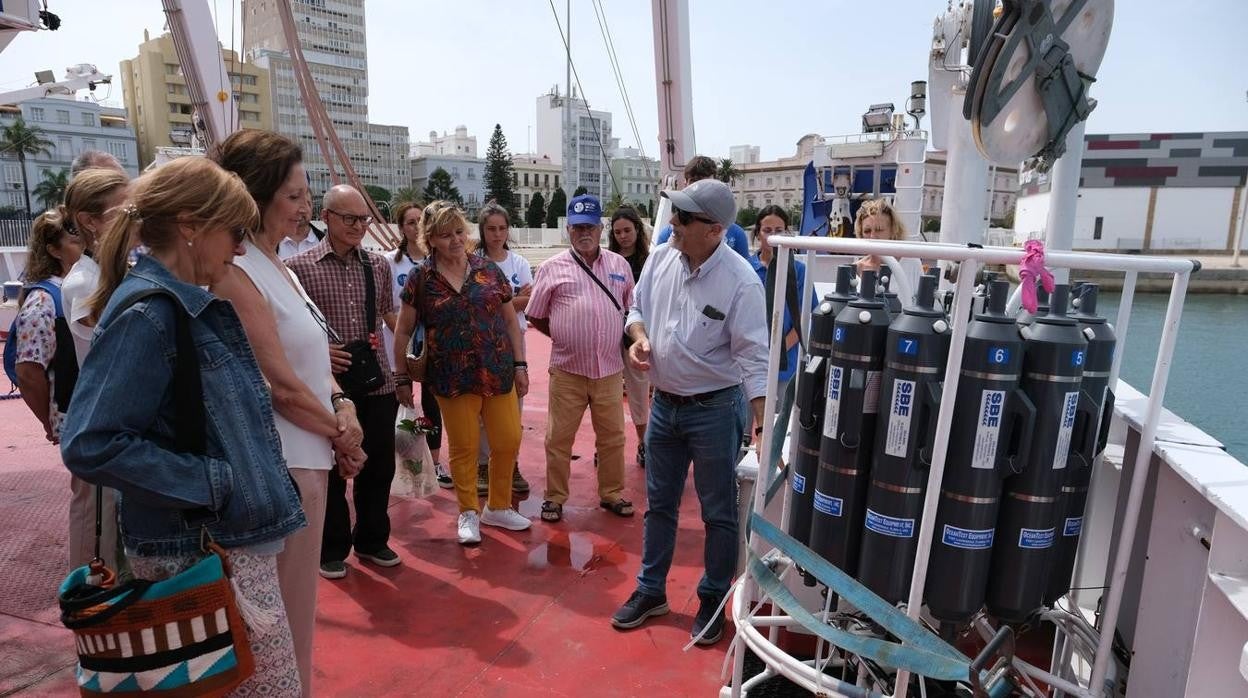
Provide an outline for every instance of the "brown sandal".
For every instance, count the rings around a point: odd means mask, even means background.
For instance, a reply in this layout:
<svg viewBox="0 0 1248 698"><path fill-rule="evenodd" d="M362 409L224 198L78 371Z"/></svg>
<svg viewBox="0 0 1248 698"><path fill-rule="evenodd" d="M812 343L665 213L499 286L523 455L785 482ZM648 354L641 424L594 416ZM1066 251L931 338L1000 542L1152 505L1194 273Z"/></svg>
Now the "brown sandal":
<svg viewBox="0 0 1248 698"><path fill-rule="evenodd" d="M563 505L547 500L542 503L540 516L543 521L548 522L559 522L562 518Z"/></svg>
<svg viewBox="0 0 1248 698"><path fill-rule="evenodd" d="M635 514L633 503L625 499L621 499L613 502L601 501L600 507L620 517L631 517Z"/></svg>

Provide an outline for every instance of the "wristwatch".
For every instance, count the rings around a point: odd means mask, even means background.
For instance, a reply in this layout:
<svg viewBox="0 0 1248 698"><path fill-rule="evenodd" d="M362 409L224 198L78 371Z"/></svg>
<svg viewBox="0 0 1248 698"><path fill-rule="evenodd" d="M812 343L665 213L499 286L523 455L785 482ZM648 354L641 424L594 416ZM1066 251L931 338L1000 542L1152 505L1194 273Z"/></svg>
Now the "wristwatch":
<svg viewBox="0 0 1248 698"><path fill-rule="evenodd" d="M337 393L331 396L331 406L336 413L340 403L345 402L354 405L354 402L344 393Z"/></svg>

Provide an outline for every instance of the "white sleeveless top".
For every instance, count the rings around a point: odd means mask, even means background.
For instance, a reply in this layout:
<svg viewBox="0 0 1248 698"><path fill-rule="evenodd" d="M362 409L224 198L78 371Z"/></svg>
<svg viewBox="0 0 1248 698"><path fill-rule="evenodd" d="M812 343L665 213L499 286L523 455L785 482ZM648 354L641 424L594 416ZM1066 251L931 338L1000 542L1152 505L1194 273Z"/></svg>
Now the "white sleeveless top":
<svg viewBox="0 0 1248 698"><path fill-rule="evenodd" d="M324 329L313 314L314 304L310 301L293 273L283 265L276 265L248 239L244 244L247 251L244 256L236 256L232 262L249 277L270 307L275 317L280 342L285 355L296 376L319 398L327 411L331 411L332 377L327 337ZM274 410L274 419L288 467L316 470L329 470L334 466L331 439L298 427Z"/></svg>

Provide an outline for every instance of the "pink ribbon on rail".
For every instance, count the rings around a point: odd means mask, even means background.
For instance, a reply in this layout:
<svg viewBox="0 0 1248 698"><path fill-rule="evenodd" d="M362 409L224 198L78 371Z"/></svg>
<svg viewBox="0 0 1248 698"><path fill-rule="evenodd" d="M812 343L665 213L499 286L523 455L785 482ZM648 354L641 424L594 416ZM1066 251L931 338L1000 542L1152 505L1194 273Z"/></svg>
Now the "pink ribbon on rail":
<svg viewBox="0 0 1248 698"><path fill-rule="evenodd" d="M1019 274L1022 292L1021 297L1022 308L1033 314L1037 311L1038 305L1037 291L1035 282L1038 278L1046 291L1051 294L1054 290L1054 275L1044 266L1044 243L1038 240L1028 240L1024 245L1025 252L1020 265Z"/></svg>

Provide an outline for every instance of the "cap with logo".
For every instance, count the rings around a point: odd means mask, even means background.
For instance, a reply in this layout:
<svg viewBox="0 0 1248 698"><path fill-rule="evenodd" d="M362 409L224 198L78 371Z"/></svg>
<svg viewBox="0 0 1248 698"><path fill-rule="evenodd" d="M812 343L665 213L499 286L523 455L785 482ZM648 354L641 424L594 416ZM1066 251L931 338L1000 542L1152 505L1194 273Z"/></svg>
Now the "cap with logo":
<svg viewBox="0 0 1248 698"><path fill-rule="evenodd" d="M693 183L682 190L663 190L660 195L669 199L675 208L692 213L700 213L719 223L725 228L735 222L736 204L731 190L727 184L715 179L704 179Z"/></svg>
<svg viewBox="0 0 1248 698"><path fill-rule="evenodd" d="M584 224L595 225L601 225L602 208L598 199L591 195L585 195L575 196L568 204L567 213L567 225L580 225Z"/></svg>

